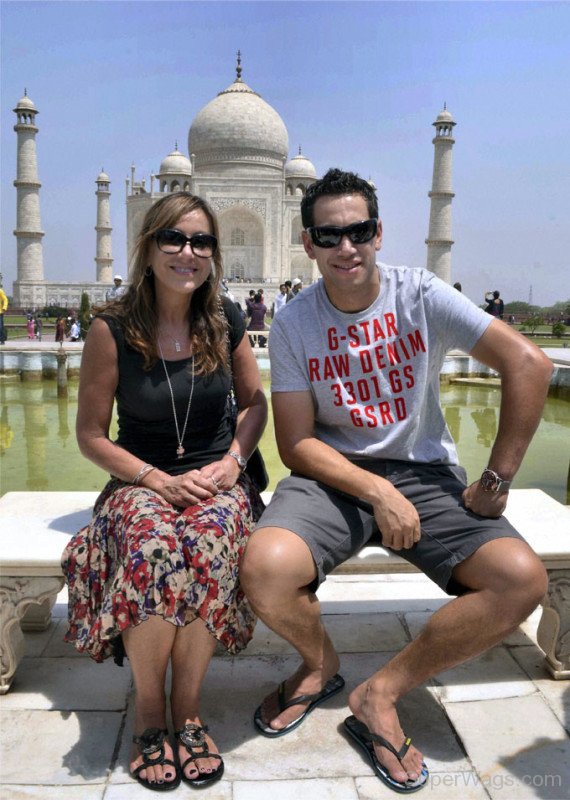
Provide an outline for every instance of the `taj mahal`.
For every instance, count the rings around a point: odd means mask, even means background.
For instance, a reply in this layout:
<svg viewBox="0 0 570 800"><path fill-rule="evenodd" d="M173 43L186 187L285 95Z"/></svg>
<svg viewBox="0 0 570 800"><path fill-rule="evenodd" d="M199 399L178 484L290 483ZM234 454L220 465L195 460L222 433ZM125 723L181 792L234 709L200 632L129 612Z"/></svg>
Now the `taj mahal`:
<svg viewBox="0 0 570 800"><path fill-rule="evenodd" d="M318 177L314 165L300 150L290 159L288 130L278 112L242 80L241 56L238 52L235 80L198 112L190 126L188 137L188 157L176 147L162 161L157 173L138 180L133 165L125 187L127 223L127 255L131 253L147 209L167 192L189 191L205 198L217 213L226 279L254 283L269 283L275 286L286 279L300 277L307 283L319 277L315 263L306 256L301 240L300 202L308 186ZM92 303L101 303L113 282L113 272L110 177L102 170L96 179L96 229L95 281L84 283L55 282L44 279L40 198L36 144L38 110L26 91L13 110L17 117L17 176L14 182L17 193L17 279L13 285L14 306L37 309L47 305L78 307L82 293L87 292ZM445 107L435 120L434 160L427 248L427 267L449 283L451 276L451 231L453 119Z"/></svg>

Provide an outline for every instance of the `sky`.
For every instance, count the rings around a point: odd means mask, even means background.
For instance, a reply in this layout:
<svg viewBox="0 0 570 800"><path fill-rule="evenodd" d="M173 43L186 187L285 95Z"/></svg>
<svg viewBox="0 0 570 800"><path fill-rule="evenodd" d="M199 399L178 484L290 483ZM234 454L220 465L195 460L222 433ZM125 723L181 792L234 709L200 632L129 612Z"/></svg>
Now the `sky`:
<svg viewBox="0 0 570 800"><path fill-rule="evenodd" d="M465 293L479 305L486 291L499 289L504 300L521 300L544 306L570 297L570 3L530 2L213 2L133 0L129 2L1 2L1 273L9 294L16 276L16 143L14 106L26 90L39 111L37 139L45 280L95 281L96 178L102 168L111 177L114 271L127 275L125 181L134 162L137 178L148 177L176 144L187 154L188 129L197 113L235 78L236 52L242 50L242 79L280 114L289 132L290 158L301 148L321 176L331 165L355 171L376 184L384 230L382 262L425 267L433 161L433 122L445 103L454 117L452 281L461 281Z"/></svg>

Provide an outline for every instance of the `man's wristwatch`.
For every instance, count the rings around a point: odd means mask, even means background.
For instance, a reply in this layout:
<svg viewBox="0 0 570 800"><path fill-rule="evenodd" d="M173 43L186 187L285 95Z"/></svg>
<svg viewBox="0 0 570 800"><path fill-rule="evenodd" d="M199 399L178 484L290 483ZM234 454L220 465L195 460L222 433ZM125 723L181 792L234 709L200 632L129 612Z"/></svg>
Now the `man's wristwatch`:
<svg viewBox="0 0 570 800"><path fill-rule="evenodd" d="M242 472L246 469L247 465L247 460L236 451L235 450L231 450L226 454L236 460Z"/></svg>
<svg viewBox="0 0 570 800"><path fill-rule="evenodd" d="M500 493L505 493L509 491L512 481L508 481L503 479L494 471L488 468L483 471L480 480L481 485L485 492Z"/></svg>

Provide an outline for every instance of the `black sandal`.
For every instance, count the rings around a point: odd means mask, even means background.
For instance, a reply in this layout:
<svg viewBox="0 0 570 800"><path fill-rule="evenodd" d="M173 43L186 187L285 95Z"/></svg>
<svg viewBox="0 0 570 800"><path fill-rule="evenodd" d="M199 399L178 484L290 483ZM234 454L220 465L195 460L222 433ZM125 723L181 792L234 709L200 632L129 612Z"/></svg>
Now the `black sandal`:
<svg viewBox="0 0 570 800"><path fill-rule="evenodd" d="M202 727L193 723L186 723L183 728L175 732L175 737L190 755L181 765L181 779L190 786L201 787L208 785L220 779L224 772L224 763L220 754L216 753L210 753L208 746L206 742L205 735L208 730L207 726ZM184 771L189 763L204 758L215 758L219 759L220 763L216 769L210 773L199 773L199 777L193 778L187 777Z"/></svg>
<svg viewBox="0 0 570 800"><path fill-rule="evenodd" d="M164 743L168 732L157 728L148 728L139 736L134 735L132 740L138 746L144 762L131 772L131 776L147 789L159 792L175 790L180 784L181 780L180 771L174 761L165 757ZM139 774L142 770L159 765L164 766L172 766L175 770L175 777L171 780L166 780L162 783L154 782L141 778ZM160 753L157 757L151 758L155 753Z"/></svg>

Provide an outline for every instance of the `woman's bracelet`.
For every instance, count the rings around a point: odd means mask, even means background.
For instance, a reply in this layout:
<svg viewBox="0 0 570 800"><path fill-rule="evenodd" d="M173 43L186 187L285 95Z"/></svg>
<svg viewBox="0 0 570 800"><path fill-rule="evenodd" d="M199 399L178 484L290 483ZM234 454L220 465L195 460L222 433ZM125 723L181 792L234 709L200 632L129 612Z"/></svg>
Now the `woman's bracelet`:
<svg viewBox="0 0 570 800"><path fill-rule="evenodd" d="M138 486L143 477L151 471L155 469L155 467L149 464L144 464L137 473L134 477L131 482L133 485Z"/></svg>

